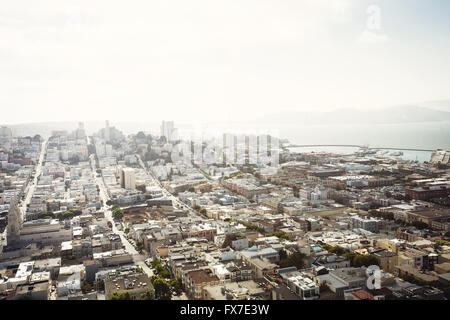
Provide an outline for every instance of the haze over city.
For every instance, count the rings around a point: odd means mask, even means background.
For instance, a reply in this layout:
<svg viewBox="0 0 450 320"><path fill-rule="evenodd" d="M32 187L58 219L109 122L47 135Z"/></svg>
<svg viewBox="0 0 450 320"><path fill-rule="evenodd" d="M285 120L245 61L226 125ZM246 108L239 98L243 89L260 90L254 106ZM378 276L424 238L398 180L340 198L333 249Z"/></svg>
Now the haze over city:
<svg viewBox="0 0 450 320"><path fill-rule="evenodd" d="M125 5L120 1L93 1L19 0L2 3L0 14L0 104L7 112L1 119L1 124L78 120L96 120L157 122L166 119L189 123L264 119L276 112L291 111L329 111L341 108L369 109L406 105L418 105L430 101L445 101L431 104L432 108L450 111L448 102L450 78L448 1L358 1L354 0L258 1L214 1L208 0L178 1L134 1Z"/></svg>
<svg viewBox="0 0 450 320"><path fill-rule="evenodd" d="M377 301L378 316L393 315L386 300L403 304L397 308L406 319L416 306L432 314L450 298L450 7L448 0L132 0L13 0L0 5L0 314L5 320L9 300L19 300L11 310L27 318L36 317L36 308L21 307L20 300L81 302L84 314L113 312L113 319L147 316L174 319L215 319L300 317L312 315L333 320L338 316L363 317L373 309L357 310L351 301ZM85 310L86 300L126 300L131 306L112 305ZM73 307L57 312L57 302L45 309L64 318Z"/></svg>

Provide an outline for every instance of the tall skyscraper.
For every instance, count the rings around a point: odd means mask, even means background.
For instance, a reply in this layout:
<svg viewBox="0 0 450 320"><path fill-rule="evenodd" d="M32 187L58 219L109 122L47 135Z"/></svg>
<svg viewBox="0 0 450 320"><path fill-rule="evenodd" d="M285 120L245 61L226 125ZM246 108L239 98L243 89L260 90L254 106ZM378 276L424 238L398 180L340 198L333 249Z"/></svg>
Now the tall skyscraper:
<svg viewBox="0 0 450 320"><path fill-rule="evenodd" d="M1 126L0 129L0 137L12 138L12 131L9 127L3 126Z"/></svg>
<svg viewBox="0 0 450 320"><path fill-rule="evenodd" d="M105 137L104 137L107 142L109 142L111 138L111 136L109 122L110 121L106 120L105 135Z"/></svg>
<svg viewBox="0 0 450 320"><path fill-rule="evenodd" d="M0 129L0 146L7 150L10 150L12 141L12 131L9 127L3 126L1 126Z"/></svg>
<svg viewBox="0 0 450 320"><path fill-rule="evenodd" d="M13 197L10 202L10 207L8 215L7 236L7 245L10 245L16 243L20 240L20 232L22 221L22 214L17 202L17 198Z"/></svg>
<svg viewBox="0 0 450 320"><path fill-rule="evenodd" d="M121 171L121 187L126 189L133 190L136 188L135 173L134 169L130 168L123 168Z"/></svg>
<svg viewBox="0 0 450 320"><path fill-rule="evenodd" d="M168 141L172 141L176 139L176 132L177 132L174 126L174 122L172 121L162 121L161 128L161 136L164 136L167 140Z"/></svg>
<svg viewBox="0 0 450 320"><path fill-rule="evenodd" d="M76 134L76 138L78 139L82 139L86 137L85 129L84 128L84 124L83 122L79 122L79 124L78 128L75 133Z"/></svg>

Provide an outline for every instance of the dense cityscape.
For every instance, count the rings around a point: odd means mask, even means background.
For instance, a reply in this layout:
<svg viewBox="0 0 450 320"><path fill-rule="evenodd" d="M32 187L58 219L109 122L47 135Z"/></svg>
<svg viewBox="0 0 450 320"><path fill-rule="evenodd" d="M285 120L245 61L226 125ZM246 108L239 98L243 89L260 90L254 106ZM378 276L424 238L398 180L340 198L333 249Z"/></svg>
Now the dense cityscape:
<svg viewBox="0 0 450 320"><path fill-rule="evenodd" d="M362 147L352 153L296 152L285 138L268 135L243 135L223 132L216 138L191 141L179 134L174 121L163 121L158 135L142 132L126 135L106 121L103 129L88 135L82 122L75 131L55 130L48 136L16 136L8 126L0 127L0 300L11 300L439 300L448 299L450 290L450 151L435 150L428 161L403 160L401 150L385 150Z"/></svg>
<svg viewBox="0 0 450 320"><path fill-rule="evenodd" d="M142 317L182 320L250 318L260 320L278 320L281 316L325 318L385 317L397 313L403 318L449 312L450 280L450 0L226 0L132 0L17 0L1 2L0 11L0 313L5 320L10 314L26 318L47 315L64 317L127 319Z"/></svg>

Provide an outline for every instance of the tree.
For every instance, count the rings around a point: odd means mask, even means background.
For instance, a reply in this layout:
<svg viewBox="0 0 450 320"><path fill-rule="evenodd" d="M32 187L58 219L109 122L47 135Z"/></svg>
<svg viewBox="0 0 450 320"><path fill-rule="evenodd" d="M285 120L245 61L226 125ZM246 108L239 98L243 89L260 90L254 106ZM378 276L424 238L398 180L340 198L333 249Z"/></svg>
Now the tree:
<svg viewBox="0 0 450 320"><path fill-rule="evenodd" d="M267 234L265 234L265 237L275 236L281 239L289 239L288 233L287 235L285 232L279 231L275 231L275 232Z"/></svg>
<svg viewBox="0 0 450 320"><path fill-rule="evenodd" d="M327 244L322 244L321 247L331 253L333 253L337 255L342 255L347 252L347 250L337 245L335 246L331 246Z"/></svg>
<svg viewBox="0 0 450 320"><path fill-rule="evenodd" d="M180 281L177 279L171 279L169 282L169 284L173 292L177 293L175 294L180 294L182 290L182 287Z"/></svg>
<svg viewBox="0 0 450 320"><path fill-rule="evenodd" d="M154 257L151 263L151 265L153 269L156 268L156 265L160 264L160 261L155 257Z"/></svg>
<svg viewBox="0 0 450 320"><path fill-rule="evenodd" d="M344 248L341 247L336 245L336 246L331 247L328 251L331 253L333 253L337 255L341 255L345 253L346 252Z"/></svg>
<svg viewBox="0 0 450 320"><path fill-rule="evenodd" d="M284 249L279 252L280 260L280 261L286 259L288 258L286 257L288 257L286 252Z"/></svg>
<svg viewBox="0 0 450 320"><path fill-rule="evenodd" d="M132 300L131 295L128 291L126 291L121 293L115 292L113 292L110 296L110 300Z"/></svg>
<svg viewBox="0 0 450 320"><path fill-rule="evenodd" d="M171 275L169 271L168 273L168 271L164 269L165 270L161 271L159 275L163 278L167 279L171 278Z"/></svg>
<svg viewBox="0 0 450 320"><path fill-rule="evenodd" d="M142 184L141 185L137 185L136 188L136 190L138 190L142 192L143 193L147 192L146 191L146 186Z"/></svg>
<svg viewBox="0 0 450 320"><path fill-rule="evenodd" d="M154 300L155 297L152 291L148 290L147 291L138 296L137 300Z"/></svg>
<svg viewBox="0 0 450 320"><path fill-rule="evenodd" d="M139 139L143 140L146 139L146 136L144 132L143 131L139 131L136 135L136 138Z"/></svg>
<svg viewBox="0 0 450 320"><path fill-rule="evenodd" d="M297 269L301 269L304 268L305 263L304 260L305 256L304 254L299 252L295 252L287 257L287 258L280 261L280 267L283 268L295 266Z"/></svg>
<svg viewBox="0 0 450 320"><path fill-rule="evenodd" d="M39 213L38 218L39 219L53 219L55 218L55 214L51 211L47 211Z"/></svg>
<svg viewBox="0 0 450 320"><path fill-rule="evenodd" d="M92 291L93 288L91 284L87 283L84 283L82 287L83 288L81 288L84 293Z"/></svg>
<svg viewBox="0 0 450 320"><path fill-rule="evenodd" d="M140 241L136 243L137 247L139 252L142 252L144 248L144 243Z"/></svg>
<svg viewBox="0 0 450 320"><path fill-rule="evenodd" d="M435 241L437 245L442 246L450 246L450 241L442 240L437 240Z"/></svg>
<svg viewBox="0 0 450 320"><path fill-rule="evenodd" d="M412 222L412 225L417 228L420 229L424 229L428 228L428 225L426 223L419 221L416 221Z"/></svg>
<svg viewBox="0 0 450 320"><path fill-rule="evenodd" d="M154 287L155 291L155 298L158 300L170 300L172 296L172 292L166 280L162 278L158 277L154 278L154 279L152 283Z"/></svg>
<svg viewBox="0 0 450 320"><path fill-rule="evenodd" d="M78 209L77 211L70 209L64 212L59 212L55 214L55 218L60 220L60 221L73 218L74 216L79 214L78 211L79 213Z"/></svg>
<svg viewBox="0 0 450 320"><path fill-rule="evenodd" d="M232 241L236 240L238 237L238 235L234 234L227 234L225 237L224 241L222 245L222 248L232 247Z"/></svg>
<svg viewBox="0 0 450 320"><path fill-rule="evenodd" d="M156 275L161 278L165 278L169 279L171 276L170 272L160 263L158 259L154 258L152 262L151 263L152 266L155 271Z"/></svg>
<svg viewBox="0 0 450 320"><path fill-rule="evenodd" d="M350 263L352 267L359 267L363 266L367 267L371 265L378 265L378 260L375 256L368 254L370 255L364 255L352 253L347 253L343 255L346 259L350 260Z"/></svg>
<svg viewBox="0 0 450 320"><path fill-rule="evenodd" d="M123 217L123 211L119 206L115 205L114 205L112 209L112 214L114 219L119 220L121 220Z"/></svg>

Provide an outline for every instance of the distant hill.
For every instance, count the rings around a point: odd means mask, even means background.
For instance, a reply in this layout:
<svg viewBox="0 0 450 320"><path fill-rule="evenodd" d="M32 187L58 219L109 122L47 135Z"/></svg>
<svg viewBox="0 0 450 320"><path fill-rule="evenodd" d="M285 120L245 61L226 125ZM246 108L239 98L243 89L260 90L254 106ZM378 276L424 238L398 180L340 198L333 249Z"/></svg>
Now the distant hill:
<svg viewBox="0 0 450 320"><path fill-rule="evenodd" d="M433 101L425 102L418 104L419 106L433 109L438 110L450 112L450 100L441 100L439 101Z"/></svg>
<svg viewBox="0 0 450 320"><path fill-rule="evenodd" d="M399 106L373 110L361 110L349 108L345 108L327 112L317 112L295 111L279 112L268 115L263 118L258 119L254 122L259 122L283 124L283 123L290 124L294 123L305 124L350 124L354 123L363 124L382 124L405 123L423 122L446 121L450 121L450 112L415 106Z"/></svg>
<svg viewBox="0 0 450 320"><path fill-rule="evenodd" d="M413 105L399 106L379 109L363 110L352 108L343 108L326 112L304 111L281 111L262 116L256 115L254 119L250 120L242 119L237 118L228 122L219 120L217 123L225 125L224 130L228 130L231 125L260 127L270 128L276 126L305 124L320 125L345 124L386 124L432 122L437 122L450 121L450 100L442 100L444 101L429 102ZM38 133L44 137L50 136L53 130L66 130L70 132L76 129L78 125L78 121L67 121L63 122L47 122L6 125L12 129L15 136L33 136ZM111 126L115 126L126 135L140 131L149 132L155 134L159 134L160 121L154 120L154 122L111 122ZM104 121L84 121L86 133L91 134L106 126ZM192 130L192 124L187 124L177 123L176 126L182 131L187 131ZM209 125L219 128L219 126L210 122ZM445 111L446 107L449 111Z"/></svg>

